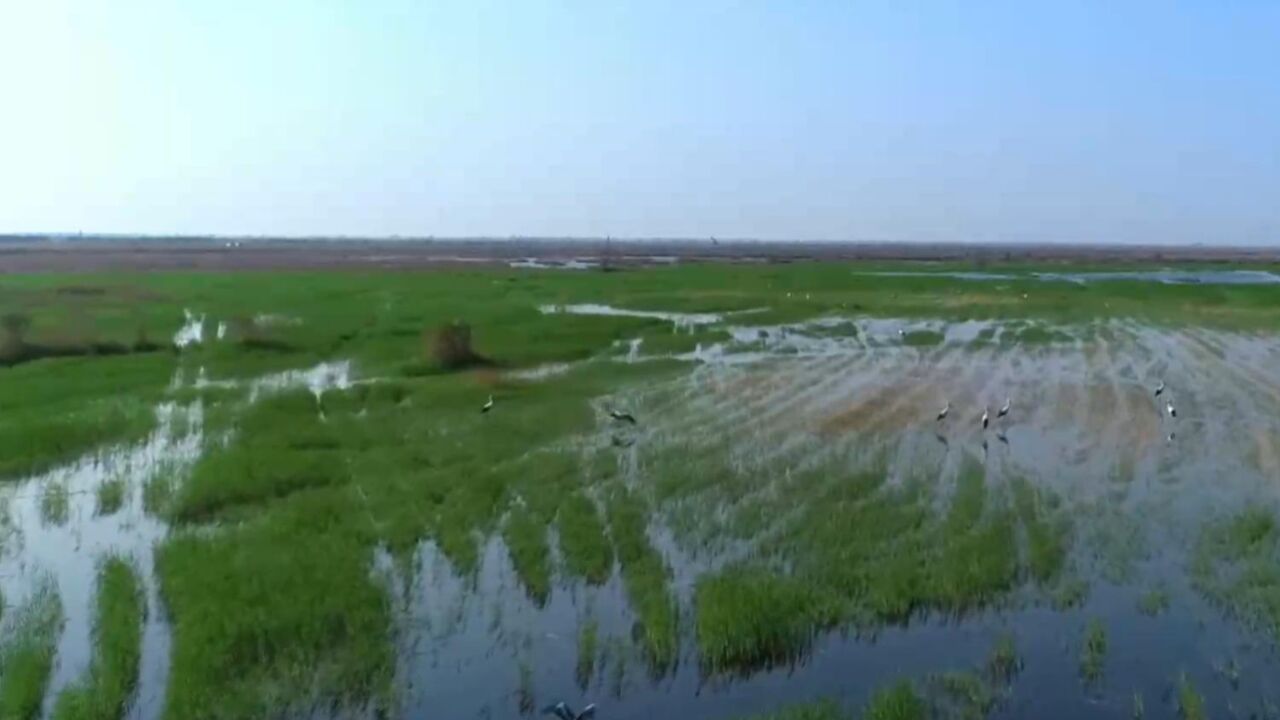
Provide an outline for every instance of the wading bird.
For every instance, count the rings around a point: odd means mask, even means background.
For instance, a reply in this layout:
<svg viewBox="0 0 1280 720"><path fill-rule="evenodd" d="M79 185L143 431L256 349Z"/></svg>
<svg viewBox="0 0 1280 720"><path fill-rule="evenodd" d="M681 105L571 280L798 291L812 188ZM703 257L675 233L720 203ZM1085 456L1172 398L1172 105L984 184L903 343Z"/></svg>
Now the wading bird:
<svg viewBox="0 0 1280 720"><path fill-rule="evenodd" d="M1155 397L1159 397L1163 393L1165 389L1165 383L1162 379L1158 385L1155 389L1154 394Z"/></svg>
<svg viewBox="0 0 1280 720"><path fill-rule="evenodd" d="M936 420L940 421L944 420L947 416L949 412L950 405L949 400L945 405L943 409L937 414Z"/></svg>
<svg viewBox="0 0 1280 720"><path fill-rule="evenodd" d="M627 412L619 410L615 408L610 408L608 413L611 418L615 420L629 423L634 425L637 421L633 415Z"/></svg>
<svg viewBox="0 0 1280 720"><path fill-rule="evenodd" d="M989 407L984 405L984 410L981 417L981 424L984 431L988 428L989 424Z"/></svg>
<svg viewBox="0 0 1280 720"><path fill-rule="evenodd" d="M563 701L543 709L542 714L547 715L553 715L563 720L587 720L594 717L596 707L593 703L588 705L581 711L576 713Z"/></svg>
<svg viewBox="0 0 1280 720"><path fill-rule="evenodd" d="M1007 397L1005 403L998 411L997 418L1003 418L1009 414L1011 407L1011 398Z"/></svg>
<svg viewBox="0 0 1280 720"><path fill-rule="evenodd" d="M1170 418L1177 418L1177 412L1170 399L1166 403L1166 410Z"/></svg>
<svg viewBox="0 0 1280 720"><path fill-rule="evenodd" d="M487 413L491 410L494 405L494 399L492 395L489 395L487 402L482 406L481 411L482 414Z"/></svg>

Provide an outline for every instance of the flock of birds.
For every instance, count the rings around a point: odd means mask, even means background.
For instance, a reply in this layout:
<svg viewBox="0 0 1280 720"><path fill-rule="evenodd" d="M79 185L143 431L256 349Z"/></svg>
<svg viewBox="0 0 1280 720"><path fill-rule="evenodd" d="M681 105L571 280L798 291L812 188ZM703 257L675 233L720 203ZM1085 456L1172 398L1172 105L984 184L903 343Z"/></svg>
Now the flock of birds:
<svg viewBox="0 0 1280 720"><path fill-rule="evenodd" d="M633 425L637 425L637 420L633 414L629 412L615 408L610 408L607 412L612 419L619 422L624 422ZM495 407L495 401L493 395L490 394L487 400L482 406L480 410L481 414L487 414Z"/></svg>
<svg viewBox="0 0 1280 720"><path fill-rule="evenodd" d="M990 406L988 405L983 408L979 421L984 432L988 430L991 423ZM1177 419L1177 412L1171 397L1165 396L1165 412L1170 420ZM998 409L996 416L997 420L1006 418L1012 409L1011 398L1006 397L1004 405ZM936 422L940 423L946 420L951 410L951 404L948 400L936 416ZM1162 379L1154 389L1154 397L1158 399L1166 392L1166 383ZM997 429L997 438L1007 444L1008 440L1002 429ZM1176 435L1171 431L1168 436L1168 441L1173 441ZM946 445L946 439L939 435L939 439ZM985 449L986 443L985 438L983 444Z"/></svg>

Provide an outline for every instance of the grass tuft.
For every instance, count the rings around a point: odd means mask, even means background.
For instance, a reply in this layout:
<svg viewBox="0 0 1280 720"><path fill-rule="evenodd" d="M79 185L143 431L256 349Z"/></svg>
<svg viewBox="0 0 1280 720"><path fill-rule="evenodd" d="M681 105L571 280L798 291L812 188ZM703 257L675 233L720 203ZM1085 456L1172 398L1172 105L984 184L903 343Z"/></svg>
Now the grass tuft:
<svg viewBox="0 0 1280 720"><path fill-rule="evenodd" d="M1105 628L1099 620L1093 618L1086 626L1080 660L1080 674L1087 684L1094 684L1101 680L1103 676L1107 649L1107 637Z"/></svg>
<svg viewBox="0 0 1280 720"><path fill-rule="evenodd" d="M53 720L119 720L124 714L137 682L141 647L142 626L146 610L144 597L137 574L128 561L118 557L108 557L99 566L93 630L93 656L87 677L80 682L65 689L55 701Z"/></svg>
<svg viewBox="0 0 1280 720"><path fill-rule="evenodd" d="M44 584L28 602L18 609L7 634L0 647L0 717L10 720L31 720L39 715L53 663L57 640L63 621L63 611L60 598L52 584Z"/></svg>

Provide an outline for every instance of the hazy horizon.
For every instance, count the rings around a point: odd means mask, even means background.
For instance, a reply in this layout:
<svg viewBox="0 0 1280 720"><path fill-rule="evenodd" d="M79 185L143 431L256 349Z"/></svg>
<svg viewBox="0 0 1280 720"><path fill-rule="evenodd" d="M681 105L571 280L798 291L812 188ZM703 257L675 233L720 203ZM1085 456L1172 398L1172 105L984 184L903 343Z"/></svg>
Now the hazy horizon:
<svg viewBox="0 0 1280 720"><path fill-rule="evenodd" d="M1150 3L1023 7L1017 4L848 7L837 3L633 3L602 6L553 3L166 3L141 0L127 3L58 2L17 4L0 9L0 198L0 233L171 235L599 239L723 239L898 242L1274 245L1280 243L1280 96L1276 91L1278 4Z"/></svg>

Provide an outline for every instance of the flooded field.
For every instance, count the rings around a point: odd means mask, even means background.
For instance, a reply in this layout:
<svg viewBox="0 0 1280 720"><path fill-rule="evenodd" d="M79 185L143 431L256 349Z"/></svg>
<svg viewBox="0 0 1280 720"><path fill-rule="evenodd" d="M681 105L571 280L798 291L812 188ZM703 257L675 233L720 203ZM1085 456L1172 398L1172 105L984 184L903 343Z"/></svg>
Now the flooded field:
<svg viewBox="0 0 1280 720"><path fill-rule="evenodd" d="M607 295L531 293L493 311L517 318L503 336L564 348L451 373L392 358L411 353L423 317L406 289L372 293L382 316L321 327L322 309L281 301L238 314L212 301L170 314L171 355L33 362L5 369L11 394L22 388L60 398L93 369L117 387L137 363L152 362L128 406L102 398L67 415L74 424L111 405L100 433L33 449L0 485L0 715L17 718L524 717L562 700L576 709L595 702L599 718L742 718L813 702L812 717L1224 717L1280 717L1273 677L1280 668L1280 531L1275 521L1280 473L1280 343L1272 330L1105 315L1079 319L872 313L850 308L868 301L790 286L726 303L605 303Z"/></svg>

